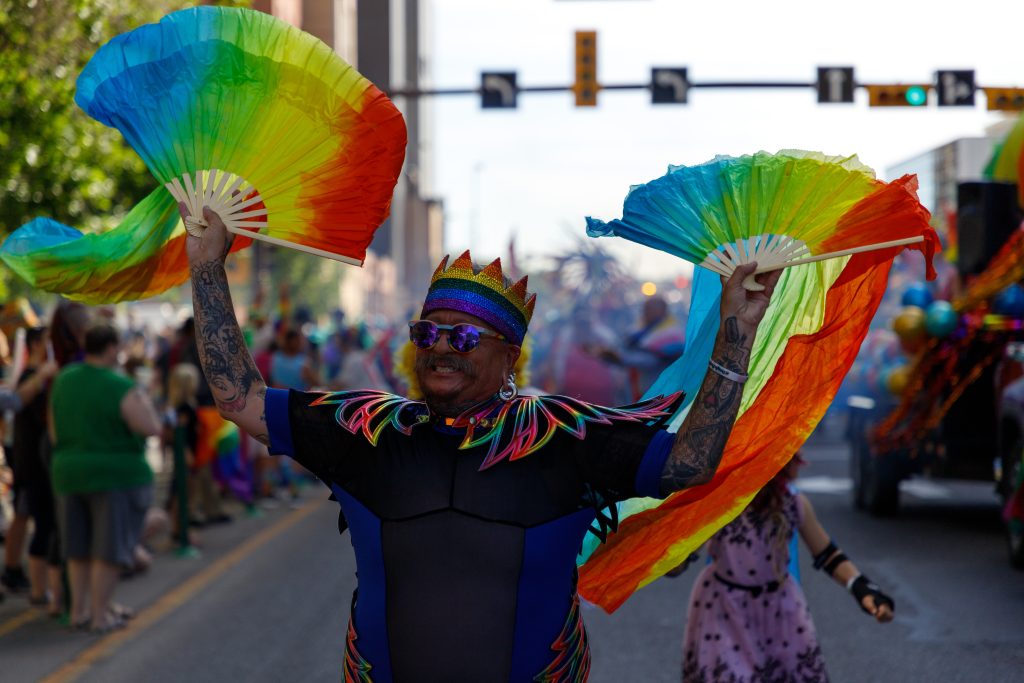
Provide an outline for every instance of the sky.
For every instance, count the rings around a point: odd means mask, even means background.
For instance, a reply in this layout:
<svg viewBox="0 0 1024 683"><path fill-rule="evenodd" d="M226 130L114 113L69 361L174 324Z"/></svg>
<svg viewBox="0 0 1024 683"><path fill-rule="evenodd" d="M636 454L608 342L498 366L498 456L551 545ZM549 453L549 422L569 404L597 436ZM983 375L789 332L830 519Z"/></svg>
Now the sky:
<svg viewBox="0 0 1024 683"><path fill-rule="evenodd" d="M933 101L927 108L869 109L863 90L853 105L818 105L814 90L692 90L687 105L651 105L648 91L601 92L597 109L576 108L571 93L520 94L516 110L480 110L478 95L432 98L434 163L431 193L445 200L447 251L471 247L477 262L505 254L512 235L527 266L542 267L544 257L569 250L584 234L584 217L619 218L628 187L661 176L669 164L693 165L714 157L793 148L843 155L857 154L884 179L886 168L956 138L978 136L1003 117L986 111L982 93L973 108L938 108ZM837 2L800 0L692 2L688 0L433 0L433 49L428 68L436 88L475 87L483 70L515 70L520 85L564 85L573 81L573 31L598 31L598 72L601 83L647 82L651 66L687 66L691 81L814 81L817 66L854 66L860 83L931 83L936 69L974 69L978 85L1024 86L1024 59L1019 56L1020 27L1024 24L1024 3L996 0L948 3L921 0ZM636 274L658 280L689 270L679 259L615 238L600 238Z"/></svg>

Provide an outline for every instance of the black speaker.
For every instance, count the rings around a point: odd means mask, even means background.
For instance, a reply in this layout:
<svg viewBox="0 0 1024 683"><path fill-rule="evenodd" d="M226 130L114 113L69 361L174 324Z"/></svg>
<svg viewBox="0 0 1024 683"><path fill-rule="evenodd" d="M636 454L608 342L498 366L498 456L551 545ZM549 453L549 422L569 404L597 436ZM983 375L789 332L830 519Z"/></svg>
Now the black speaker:
<svg viewBox="0 0 1024 683"><path fill-rule="evenodd" d="M1017 187L1014 183L987 182L964 182L958 184L957 232L958 248L957 267L962 276L974 275L983 271L991 259L1020 225L1022 216L1017 200Z"/></svg>

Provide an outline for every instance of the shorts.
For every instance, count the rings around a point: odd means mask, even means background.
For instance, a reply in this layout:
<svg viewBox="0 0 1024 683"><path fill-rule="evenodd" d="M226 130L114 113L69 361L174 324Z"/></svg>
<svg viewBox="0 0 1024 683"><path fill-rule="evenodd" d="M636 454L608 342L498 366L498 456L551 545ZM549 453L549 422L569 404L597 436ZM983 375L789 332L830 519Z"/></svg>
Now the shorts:
<svg viewBox="0 0 1024 683"><path fill-rule="evenodd" d="M13 488L13 498L12 505L14 513L17 517L30 517L30 507L28 490L28 486L24 484L19 485L16 478Z"/></svg>
<svg viewBox="0 0 1024 683"><path fill-rule="evenodd" d="M140 539L147 511L151 503L153 494L152 486L148 484L140 487L85 494L58 495L59 526L65 559L96 559L124 567L131 567L134 563L134 549Z"/></svg>
<svg viewBox="0 0 1024 683"><path fill-rule="evenodd" d="M32 538L29 548L29 556L46 559L52 566L60 566L59 542L57 542L55 528L55 502L49 481L25 484L24 496L27 502L28 512L34 523L34 529Z"/></svg>

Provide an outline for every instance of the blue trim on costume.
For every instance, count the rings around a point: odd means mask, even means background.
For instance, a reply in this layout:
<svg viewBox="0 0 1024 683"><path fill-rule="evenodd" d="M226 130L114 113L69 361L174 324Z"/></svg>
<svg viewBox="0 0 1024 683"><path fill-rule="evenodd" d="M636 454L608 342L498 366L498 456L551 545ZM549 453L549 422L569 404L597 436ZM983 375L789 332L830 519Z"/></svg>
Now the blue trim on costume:
<svg viewBox="0 0 1024 683"><path fill-rule="evenodd" d="M512 665L510 682L530 681L558 655L551 649L566 623L575 591L575 557L583 537L595 517L593 509L587 508L545 524L527 529L525 533L522 565L518 584Z"/></svg>
<svg viewBox="0 0 1024 683"><path fill-rule="evenodd" d="M348 524L357 564L358 584L358 594L353 616L357 638L355 645L362 656L372 666L371 675L374 683L390 683L392 676L387 625L385 568L383 558L380 519L338 485L332 483L330 487L341 506Z"/></svg>
<svg viewBox="0 0 1024 683"><path fill-rule="evenodd" d="M294 448L291 431L289 407L289 390L268 388L264 400L265 406L264 408L270 443L269 448L270 453L276 455L286 455L294 457Z"/></svg>
<svg viewBox="0 0 1024 683"><path fill-rule="evenodd" d="M638 468L635 480L635 488L639 496L661 499L665 497L660 491L660 478L674 442L675 435L664 430L659 430L650 441Z"/></svg>

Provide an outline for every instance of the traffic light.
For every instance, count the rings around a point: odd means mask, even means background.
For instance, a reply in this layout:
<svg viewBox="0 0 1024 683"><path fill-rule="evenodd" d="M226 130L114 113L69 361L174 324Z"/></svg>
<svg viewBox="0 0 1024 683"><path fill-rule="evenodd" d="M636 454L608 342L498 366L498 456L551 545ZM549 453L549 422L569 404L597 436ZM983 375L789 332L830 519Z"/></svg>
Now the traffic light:
<svg viewBox="0 0 1024 683"><path fill-rule="evenodd" d="M597 78L597 31L575 31L575 82L573 88L576 99L576 107L593 107L597 105L597 92L600 88Z"/></svg>
<svg viewBox="0 0 1024 683"><path fill-rule="evenodd" d="M973 70L944 70L936 72L936 86L938 105L942 107L951 106L960 106L973 107L975 103L975 74Z"/></svg>
<svg viewBox="0 0 1024 683"><path fill-rule="evenodd" d="M987 109L995 111L1024 111L1024 88L984 88L987 101Z"/></svg>
<svg viewBox="0 0 1024 683"><path fill-rule="evenodd" d="M512 109L516 108L517 102L516 72L481 72L481 107L485 109L492 108L501 108Z"/></svg>
<svg viewBox="0 0 1024 683"><path fill-rule="evenodd" d="M818 103L854 103L855 76L853 67L818 67L817 89Z"/></svg>
<svg viewBox="0 0 1024 683"><path fill-rule="evenodd" d="M651 70L651 82L652 104L686 104L689 85L686 67L656 67Z"/></svg>
<svg viewBox="0 0 1024 683"><path fill-rule="evenodd" d="M867 85L869 96L869 106L876 107L899 106L922 106L927 105L929 84L898 84L896 85Z"/></svg>

